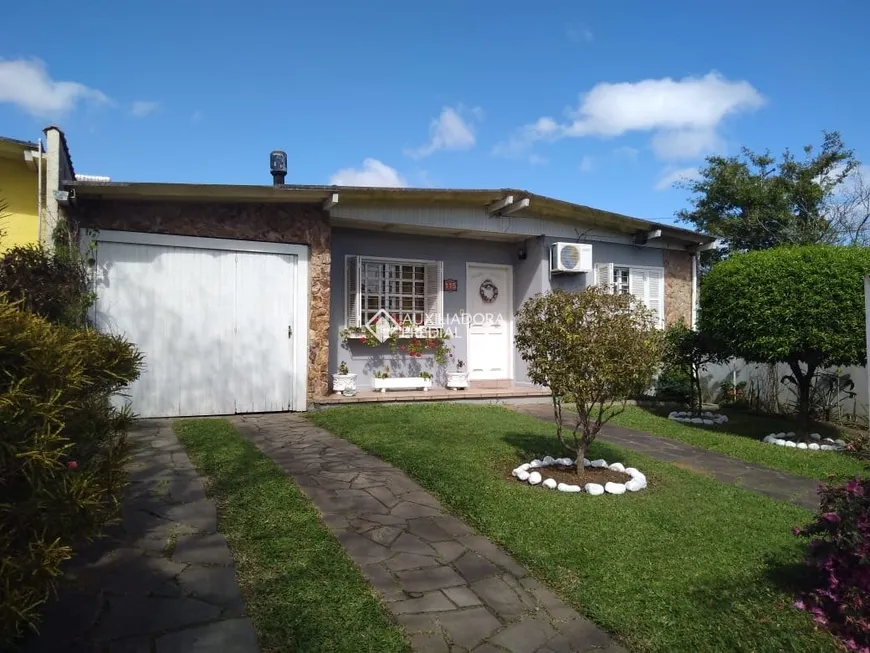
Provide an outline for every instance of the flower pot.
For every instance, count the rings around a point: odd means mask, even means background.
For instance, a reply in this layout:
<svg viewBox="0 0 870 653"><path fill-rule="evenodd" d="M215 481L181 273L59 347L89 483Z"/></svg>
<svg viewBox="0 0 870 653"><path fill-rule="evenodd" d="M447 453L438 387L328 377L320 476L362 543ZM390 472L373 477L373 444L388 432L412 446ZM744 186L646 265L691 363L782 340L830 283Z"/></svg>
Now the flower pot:
<svg viewBox="0 0 870 653"><path fill-rule="evenodd" d="M468 372L447 372L447 387L455 390L468 388L469 382L468 378L469 376Z"/></svg>
<svg viewBox="0 0 870 653"><path fill-rule="evenodd" d="M356 389L356 374L336 374L332 374L332 383L333 391L340 396L346 389Z"/></svg>
<svg viewBox="0 0 870 653"><path fill-rule="evenodd" d="M384 393L388 390L414 390L421 389L428 392L432 385L431 379L425 379L422 377L398 377L396 378L373 378L372 381L374 390Z"/></svg>

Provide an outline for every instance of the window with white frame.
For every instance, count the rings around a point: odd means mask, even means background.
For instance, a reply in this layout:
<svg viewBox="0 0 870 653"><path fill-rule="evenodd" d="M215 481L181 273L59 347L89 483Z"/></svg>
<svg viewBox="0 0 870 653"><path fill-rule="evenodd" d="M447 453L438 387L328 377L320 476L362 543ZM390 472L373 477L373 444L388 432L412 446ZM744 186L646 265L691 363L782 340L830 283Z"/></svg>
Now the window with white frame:
<svg viewBox="0 0 870 653"><path fill-rule="evenodd" d="M664 272L663 268L650 267L618 266L611 264L596 264L597 285L605 286L612 292L623 294L632 294L648 308L652 311L660 328L664 326Z"/></svg>
<svg viewBox="0 0 870 653"><path fill-rule="evenodd" d="M439 324L442 317L442 263L437 261L420 261L370 257L348 256L346 260L346 324L349 328L363 326L384 310L399 321L410 321L415 324L426 325Z"/></svg>

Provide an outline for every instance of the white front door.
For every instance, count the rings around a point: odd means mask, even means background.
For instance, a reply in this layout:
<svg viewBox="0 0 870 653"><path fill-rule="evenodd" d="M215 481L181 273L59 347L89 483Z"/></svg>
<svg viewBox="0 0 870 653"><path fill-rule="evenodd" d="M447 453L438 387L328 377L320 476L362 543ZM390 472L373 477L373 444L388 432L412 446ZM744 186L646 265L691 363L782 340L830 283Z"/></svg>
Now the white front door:
<svg viewBox="0 0 870 653"><path fill-rule="evenodd" d="M511 379L512 335L513 317L512 294L512 267L506 266L468 263L467 268L467 289L468 337L467 350L469 378L475 380Z"/></svg>
<svg viewBox="0 0 870 653"><path fill-rule="evenodd" d="M294 300L297 293L298 259L296 255L184 246L190 239L163 237L160 243L98 242L95 317L99 329L122 336L135 344L144 355L144 371L128 390L133 411L143 417L193 416L289 410L296 407L297 375L305 373L294 365L293 340L288 328L294 321ZM304 330L295 337L306 337Z"/></svg>

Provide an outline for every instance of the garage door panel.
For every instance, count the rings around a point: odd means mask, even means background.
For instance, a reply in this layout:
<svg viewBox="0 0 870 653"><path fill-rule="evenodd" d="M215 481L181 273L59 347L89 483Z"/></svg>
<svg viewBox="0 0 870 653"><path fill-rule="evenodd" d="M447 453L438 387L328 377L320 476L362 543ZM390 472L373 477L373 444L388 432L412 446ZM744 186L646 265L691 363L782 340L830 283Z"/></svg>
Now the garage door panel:
<svg viewBox="0 0 870 653"><path fill-rule="evenodd" d="M134 412L142 416L176 416L213 415L288 409L292 404L292 369L287 326L293 303L295 256L194 248L109 242L98 244L98 260L96 320L100 328L126 337L144 353L143 375L128 389ZM281 287L288 289L286 293L276 292Z"/></svg>

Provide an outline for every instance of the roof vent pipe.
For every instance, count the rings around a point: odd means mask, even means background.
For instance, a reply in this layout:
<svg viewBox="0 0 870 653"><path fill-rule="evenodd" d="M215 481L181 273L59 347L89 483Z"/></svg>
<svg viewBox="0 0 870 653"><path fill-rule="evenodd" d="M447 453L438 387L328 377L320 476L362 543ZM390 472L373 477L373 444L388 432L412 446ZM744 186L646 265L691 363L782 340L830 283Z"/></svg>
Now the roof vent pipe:
<svg viewBox="0 0 870 653"><path fill-rule="evenodd" d="M287 156L285 151L272 151L270 155L270 168L273 179L273 183L276 187L284 184L287 171Z"/></svg>

